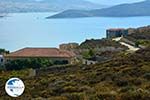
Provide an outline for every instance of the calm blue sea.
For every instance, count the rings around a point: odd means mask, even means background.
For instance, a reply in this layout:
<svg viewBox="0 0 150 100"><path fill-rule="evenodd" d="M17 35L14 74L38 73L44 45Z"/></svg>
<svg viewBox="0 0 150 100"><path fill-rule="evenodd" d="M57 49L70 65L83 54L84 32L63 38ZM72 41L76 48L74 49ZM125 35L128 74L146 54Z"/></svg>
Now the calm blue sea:
<svg viewBox="0 0 150 100"><path fill-rule="evenodd" d="M21 48L28 47L58 47L60 43L76 42L80 43L86 39L93 39L91 38L98 39L103 38L106 36L105 31L106 29L111 28L121 28L138 27L148 25L150 25L150 17L128 17L122 18L100 17L86 18L66 19L46 19L44 18L48 16L53 14L55 13L51 13L47 12L49 13L18 13L8 14L8 16L4 18L0 18L0 48L4 48L13 51Z"/></svg>

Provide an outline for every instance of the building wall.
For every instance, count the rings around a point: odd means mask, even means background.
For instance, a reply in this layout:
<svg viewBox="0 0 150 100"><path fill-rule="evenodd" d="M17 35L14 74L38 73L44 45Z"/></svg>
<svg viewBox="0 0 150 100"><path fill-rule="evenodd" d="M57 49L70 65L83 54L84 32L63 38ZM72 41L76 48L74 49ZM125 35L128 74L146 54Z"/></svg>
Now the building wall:
<svg viewBox="0 0 150 100"><path fill-rule="evenodd" d="M115 29L117 30L107 30L106 32L107 38L112 38L124 36L128 35L128 30L125 30L121 29L123 30L119 30Z"/></svg>
<svg viewBox="0 0 150 100"><path fill-rule="evenodd" d="M83 59L82 62L82 64L89 65L96 64L98 62L96 61L95 61Z"/></svg>
<svg viewBox="0 0 150 100"><path fill-rule="evenodd" d="M0 55L0 65L4 63L4 60L3 55Z"/></svg>

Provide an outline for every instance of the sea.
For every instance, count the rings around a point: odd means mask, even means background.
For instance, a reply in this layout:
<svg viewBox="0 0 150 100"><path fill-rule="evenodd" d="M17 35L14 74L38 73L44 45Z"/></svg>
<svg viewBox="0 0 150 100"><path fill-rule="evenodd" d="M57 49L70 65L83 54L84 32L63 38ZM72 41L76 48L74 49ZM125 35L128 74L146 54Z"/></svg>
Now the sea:
<svg viewBox="0 0 150 100"><path fill-rule="evenodd" d="M95 17L81 18L51 19L46 19L46 17L57 13L49 12L43 12L41 13L10 13L5 17L0 18L0 48L3 48L10 51L14 51L22 48L29 47L39 47L54 48L54 47L58 48L60 44L65 43L70 43L74 42L79 43L79 44L83 42L87 39L98 39L105 38L106 36L106 30L110 28L136 28L138 27L150 25L150 16L134 17Z"/></svg>

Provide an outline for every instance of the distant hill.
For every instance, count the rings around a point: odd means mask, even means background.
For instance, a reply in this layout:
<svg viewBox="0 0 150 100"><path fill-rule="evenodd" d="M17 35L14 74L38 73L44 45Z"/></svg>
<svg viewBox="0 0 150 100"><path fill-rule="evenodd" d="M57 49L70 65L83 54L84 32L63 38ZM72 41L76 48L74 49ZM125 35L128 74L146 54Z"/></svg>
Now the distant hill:
<svg viewBox="0 0 150 100"><path fill-rule="evenodd" d="M62 11L70 9L78 9L83 10L88 9L101 8L105 7L104 5L100 5L92 3L88 1L82 0L0 0L0 13L18 12L38 12L55 11Z"/></svg>
<svg viewBox="0 0 150 100"><path fill-rule="evenodd" d="M68 10L52 16L46 18L70 18L85 17L101 17L99 16L108 17L124 17L139 16L150 16L150 0L146 0L146 1L136 3L128 4L123 4L114 6L107 8L92 10Z"/></svg>

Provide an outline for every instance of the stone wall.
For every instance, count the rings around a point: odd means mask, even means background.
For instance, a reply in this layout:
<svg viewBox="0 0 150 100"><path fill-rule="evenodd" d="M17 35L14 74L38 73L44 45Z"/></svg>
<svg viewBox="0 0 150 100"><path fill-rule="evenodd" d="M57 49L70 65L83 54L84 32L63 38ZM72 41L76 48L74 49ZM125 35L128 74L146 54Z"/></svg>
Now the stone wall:
<svg viewBox="0 0 150 100"><path fill-rule="evenodd" d="M70 50L75 49L80 45L77 43L69 43L67 44L63 44L59 45L59 48L63 50Z"/></svg>

